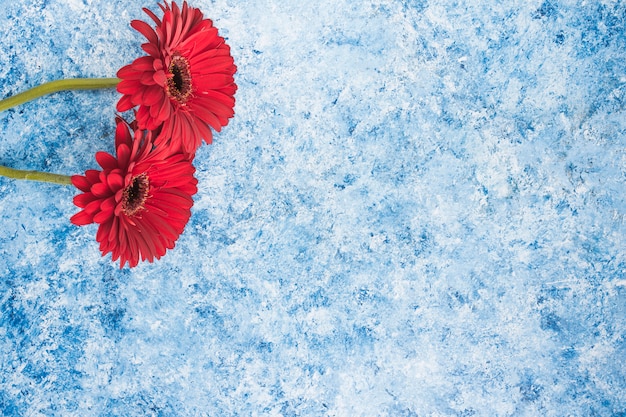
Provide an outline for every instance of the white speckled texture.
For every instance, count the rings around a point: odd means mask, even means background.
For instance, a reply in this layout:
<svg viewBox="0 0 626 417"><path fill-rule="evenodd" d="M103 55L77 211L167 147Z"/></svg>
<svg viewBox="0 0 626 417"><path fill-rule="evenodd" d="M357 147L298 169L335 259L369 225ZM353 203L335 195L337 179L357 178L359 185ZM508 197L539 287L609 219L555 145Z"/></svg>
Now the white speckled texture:
<svg viewBox="0 0 626 417"><path fill-rule="evenodd" d="M0 415L11 416L626 416L626 112L626 5L621 1L519 0L315 1L300 3L284 0L194 0L228 40L239 69L236 115L210 146L201 147L195 161L199 183L191 220L176 247L160 261L130 270L100 256L94 227L71 226L73 187L0 179ZM26 0L0 3L0 97L6 97L43 82L66 77L108 77L140 55L143 38L128 26L131 19L146 19L140 7L157 8L156 3L121 0ZM0 164L72 175L96 167L94 152L113 149L115 91L62 92L1 113Z"/></svg>

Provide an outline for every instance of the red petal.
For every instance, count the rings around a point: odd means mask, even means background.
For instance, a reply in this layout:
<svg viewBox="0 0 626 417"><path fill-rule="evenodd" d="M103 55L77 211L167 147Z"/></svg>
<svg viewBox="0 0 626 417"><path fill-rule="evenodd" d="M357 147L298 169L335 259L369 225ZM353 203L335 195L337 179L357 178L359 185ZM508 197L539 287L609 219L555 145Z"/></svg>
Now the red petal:
<svg viewBox="0 0 626 417"><path fill-rule="evenodd" d="M73 185L81 191L86 192L90 190L91 185L85 176L79 175L75 175L71 176L71 181Z"/></svg>
<svg viewBox="0 0 626 417"><path fill-rule="evenodd" d="M77 207L84 208L96 198L91 192L85 192L87 193L77 195L73 198L73 202Z"/></svg>
<svg viewBox="0 0 626 417"><path fill-rule="evenodd" d="M136 232L132 235L131 239L136 243L138 250L138 256L141 256L141 260L145 260L151 256L153 245L151 245L151 240L149 236L146 236L145 228L141 227L141 230L138 225ZM139 218L138 221L142 221Z"/></svg>
<svg viewBox="0 0 626 417"><path fill-rule="evenodd" d="M113 215L113 211L112 210L108 210L106 211L101 211L94 215L93 220L96 223L101 224L105 222L110 219Z"/></svg>
<svg viewBox="0 0 626 417"><path fill-rule="evenodd" d="M152 129L152 127L148 127L149 124L153 123L150 116L149 111L150 108L143 105L139 107L135 116L138 123L139 128L144 129Z"/></svg>
<svg viewBox="0 0 626 417"><path fill-rule="evenodd" d="M91 192L97 200L106 197L109 197L111 194L111 190L109 190L109 187L104 183L100 182L91 186Z"/></svg>
<svg viewBox="0 0 626 417"><path fill-rule="evenodd" d="M95 197L99 198L108 197L111 195L111 191L108 186L104 183L96 183L91 187L91 191Z"/></svg>
<svg viewBox="0 0 626 417"><path fill-rule="evenodd" d="M107 183L110 190L114 193L118 190L123 187L124 183L123 184L123 179L121 175L114 173L110 173L107 177ZM123 144L120 148L124 146Z"/></svg>
<svg viewBox="0 0 626 417"><path fill-rule="evenodd" d="M169 118L172 111L172 105L170 101L164 97L159 110L158 114L156 118L158 120L165 120Z"/></svg>
<svg viewBox="0 0 626 417"><path fill-rule="evenodd" d="M201 132L200 136L207 144L211 144L212 142L213 135L211 129L204 123L197 123L197 127L200 132ZM219 129L215 129L218 130L219 132Z"/></svg>
<svg viewBox="0 0 626 417"><path fill-rule="evenodd" d="M96 235L96 241L101 243L101 247L102 249L102 244L103 242L107 242L107 236L109 235L113 222L114 221L109 221L107 222L102 222L98 228Z"/></svg>
<svg viewBox="0 0 626 417"><path fill-rule="evenodd" d="M156 203L158 203L160 209L162 209L167 213L165 216L161 215L159 216L166 220L174 227L180 229L181 224L184 225L187 223L190 217L190 208L173 207L165 204L161 201ZM147 203L146 208L150 207L151 211L156 215L160 214L156 211L154 211L154 206Z"/></svg>
<svg viewBox="0 0 626 417"><path fill-rule="evenodd" d="M197 98L202 99L208 99L219 102L229 107L234 107L235 103L235 99L232 94L226 94L223 90L225 89L219 89L217 90L208 90L200 92Z"/></svg>
<svg viewBox="0 0 626 417"><path fill-rule="evenodd" d="M121 144L117 149L117 155L119 168L123 171L126 171L131 156L130 154L131 152L129 147L125 144Z"/></svg>
<svg viewBox="0 0 626 417"><path fill-rule="evenodd" d="M197 99L193 101L192 112L196 113L199 115L203 115L205 110L218 117L224 123L220 123L222 126L226 124L226 120L234 115L233 107L225 104L219 101L208 98L197 97ZM202 116L203 120L206 117Z"/></svg>
<svg viewBox="0 0 626 417"><path fill-rule="evenodd" d="M142 99L145 86L142 86L142 87L138 89L132 94L130 98L131 102L135 105L143 105Z"/></svg>
<svg viewBox="0 0 626 417"><path fill-rule="evenodd" d="M162 247L162 245L158 243L159 241L159 233L163 231L159 230L156 230L147 220L145 216L138 220L141 233L138 234L146 245L147 249L146 253L141 254L152 263L153 257L159 253L157 246Z"/></svg>
<svg viewBox="0 0 626 417"><path fill-rule="evenodd" d="M145 36L148 41L155 44L158 44L158 39L156 34L152 27L146 23L142 21L138 20L131 20L131 26L136 30Z"/></svg>
<svg viewBox="0 0 626 417"><path fill-rule="evenodd" d="M153 75L153 79L155 83L161 86L163 86L166 84L167 80L164 70L157 70L159 71L155 71Z"/></svg>
<svg viewBox="0 0 626 417"><path fill-rule="evenodd" d="M158 199L170 204L176 207L183 208L189 208L193 205L193 201L190 196L172 188L166 188L159 190ZM154 197L157 198L157 194L155 193Z"/></svg>
<svg viewBox="0 0 626 417"><path fill-rule="evenodd" d="M99 177L101 171L97 170L86 170L85 173L87 180L90 184L93 184L97 182L100 182Z"/></svg>
<svg viewBox="0 0 626 417"><path fill-rule="evenodd" d="M70 218L70 222L78 226L81 226L93 223L93 215L89 214L84 211L80 211L74 215Z"/></svg>
<svg viewBox="0 0 626 417"><path fill-rule="evenodd" d="M143 8L143 11L150 16L151 19L155 22L157 26L161 26L161 22L158 18L153 12L146 8Z"/></svg>
<svg viewBox="0 0 626 417"><path fill-rule="evenodd" d="M194 78L194 82L197 86L202 88L203 90L214 89L219 89L232 84L234 80L232 75L226 74L203 74L201 75L196 75Z"/></svg>
<svg viewBox="0 0 626 417"><path fill-rule="evenodd" d="M117 120L115 135L115 145L116 149L120 147L123 143L124 144L129 147L132 143L132 137L128 125L123 119L119 118Z"/></svg>
<svg viewBox="0 0 626 417"><path fill-rule="evenodd" d="M103 211L113 211L116 205L115 199L113 195L101 202L100 209Z"/></svg>
<svg viewBox="0 0 626 417"><path fill-rule="evenodd" d="M143 104L147 106L151 106L155 105L161 101L165 99L165 94L162 87L158 85L153 85L146 88L144 91L142 99Z"/></svg>
<svg viewBox="0 0 626 417"><path fill-rule="evenodd" d="M121 234L119 231L119 226L120 222L119 217L115 216L112 221L111 230L110 230L106 240L109 242L115 242L117 238L121 249L125 249L124 245L122 244L124 243L120 238Z"/></svg>
<svg viewBox="0 0 626 417"><path fill-rule="evenodd" d="M193 32L188 35L183 42L181 42L179 47L182 49L186 49L192 47L209 48L213 48L220 44L220 40L223 42L222 38L218 36L218 30L214 27L203 28L201 24L193 28Z"/></svg>
<svg viewBox="0 0 626 417"><path fill-rule="evenodd" d="M142 88L142 87L141 83L137 80L130 80L126 79L119 82L116 87L118 92L122 94L127 94L131 95L137 91L138 89Z"/></svg>
<svg viewBox="0 0 626 417"><path fill-rule="evenodd" d="M161 52L159 48L154 44L150 43L143 43L141 47L147 54L155 58L160 58L161 54Z"/></svg>
<svg viewBox="0 0 626 417"><path fill-rule="evenodd" d="M196 68L201 68L201 72L204 74L213 73L217 73L221 72L233 74L234 72L229 71L233 66L233 58L230 56L220 56L216 57L209 57L206 59L196 60L196 58L190 63Z"/></svg>
<svg viewBox="0 0 626 417"><path fill-rule="evenodd" d="M138 58L133 61L132 66L136 71L142 71L140 72L149 71L153 71L155 63L155 62L159 62L161 60L156 60L153 58L149 56L143 56Z"/></svg>
<svg viewBox="0 0 626 417"><path fill-rule="evenodd" d="M119 112L124 112L128 110L129 110L135 106L132 102L131 100L131 96L129 95L123 95L118 102L116 106L116 110Z"/></svg>
<svg viewBox="0 0 626 417"><path fill-rule="evenodd" d="M220 120L212 110L202 105L193 105L192 112L193 116L206 124L208 124L216 130L220 131L222 124ZM217 106L210 106L214 108Z"/></svg>
<svg viewBox="0 0 626 417"><path fill-rule="evenodd" d="M100 203L100 199L92 200L89 204L88 203L84 209L85 212L93 215L99 211Z"/></svg>
<svg viewBox="0 0 626 417"><path fill-rule="evenodd" d="M154 85L155 83L152 70L149 72L144 72L139 80L143 87L148 86Z"/></svg>
<svg viewBox="0 0 626 417"><path fill-rule="evenodd" d="M144 213L144 219L148 222L150 222L158 233L162 235L167 239L173 241L177 239L180 235L180 231L176 230L169 222L164 219L158 216L151 213Z"/></svg>
<svg viewBox="0 0 626 417"><path fill-rule="evenodd" d="M138 70L132 63L131 65L127 65L118 70L117 74L116 74L118 78L127 79L140 79L142 74L145 72L140 70Z"/></svg>
<svg viewBox="0 0 626 417"><path fill-rule="evenodd" d="M106 152L98 151L95 156L98 163L104 170L109 170L114 169L118 167L118 163L116 158Z"/></svg>
<svg viewBox="0 0 626 417"><path fill-rule="evenodd" d="M188 174L193 171L189 162L173 163L170 157L167 164L163 164L155 169L151 173L151 185L154 181L155 184L162 179L164 182L162 186L167 186L169 189L176 186L171 184L176 184L181 181L186 181L185 177L191 176Z"/></svg>

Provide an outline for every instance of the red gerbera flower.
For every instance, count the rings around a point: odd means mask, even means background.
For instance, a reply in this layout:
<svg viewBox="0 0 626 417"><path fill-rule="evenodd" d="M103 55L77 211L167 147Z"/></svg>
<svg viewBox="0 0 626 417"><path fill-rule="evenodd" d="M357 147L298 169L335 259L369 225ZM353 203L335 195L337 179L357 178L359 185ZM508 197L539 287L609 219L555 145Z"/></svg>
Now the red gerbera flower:
<svg viewBox="0 0 626 417"><path fill-rule="evenodd" d="M83 209L69 219L76 225L99 224L96 237L103 255L110 252L114 261L120 258L120 269L127 261L130 267L136 266L140 258L152 262L154 258L159 259L168 249L172 249L190 217L190 209L193 204L191 196L197 192L197 181L193 176L195 169L189 159L181 153L172 153L164 147L154 147L152 141L155 132L144 132L118 118L115 136L116 157L104 152L96 152L96 159L102 170L87 170L84 175L72 175L72 183L84 193L74 196L74 204ZM134 129L134 136L129 129Z"/></svg>
<svg viewBox="0 0 626 417"><path fill-rule="evenodd" d="M131 64L120 69L116 75L122 80L116 88L123 96L117 104L117 110L122 112L139 105L136 117L140 128L153 130L162 125L162 131L155 143L170 141L173 148L180 148L188 154L194 154L204 139L209 144L212 140L211 127L219 132L234 114L236 85L233 76L237 69L230 53L230 48L209 19L204 19L201 10L188 6L186 0L180 9L176 3L159 5L164 14L162 21L148 9L143 9L157 25L154 30L144 21L132 20L131 26L145 36L149 42L143 44L142 48L148 55L137 59Z"/></svg>

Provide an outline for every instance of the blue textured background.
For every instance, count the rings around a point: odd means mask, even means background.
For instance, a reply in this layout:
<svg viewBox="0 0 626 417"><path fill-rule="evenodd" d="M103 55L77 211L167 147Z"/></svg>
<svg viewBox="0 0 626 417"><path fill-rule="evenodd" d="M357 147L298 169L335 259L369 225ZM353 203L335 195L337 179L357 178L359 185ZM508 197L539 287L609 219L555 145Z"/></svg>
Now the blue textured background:
<svg viewBox="0 0 626 417"><path fill-rule="evenodd" d="M196 160L199 188L190 222L175 248L159 262L123 270L99 253L94 227L71 226L73 187L0 179L0 411L7 416L626 416L626 30L626 5L620 1L516 0L311 1L300 4L287 0L194 0L228 40L239 69L236 116L211 145L200 148ZM156 3L121 0L1 0L0 7L0 96L6 97L43 82L66 77L109 77L140 54L141 36L128 26L132 18L146 19L141 6L156 10ZM0 164L74 175L95 167L94 152L113 149L115 91L58 93L0 114Z"/></svg>

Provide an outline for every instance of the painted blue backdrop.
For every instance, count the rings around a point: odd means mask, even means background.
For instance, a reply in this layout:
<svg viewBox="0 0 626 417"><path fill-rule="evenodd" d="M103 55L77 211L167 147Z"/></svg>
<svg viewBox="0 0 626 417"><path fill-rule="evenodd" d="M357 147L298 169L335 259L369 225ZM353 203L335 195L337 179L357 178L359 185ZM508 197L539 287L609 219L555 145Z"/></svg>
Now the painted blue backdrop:
<svg viewBox="0 0 626 417"><path fill-rule="evenodd" d="M190 221L175 248L159 262L123 270L99 253L95 225L80 228L69 224L75 188L0 178L0 415L13 416L626 416L626 3L614 0L459 0L315 0L301 3L284 0L193 0L225 35L239 68L236 116L211 145L202 147L195 158L199 185ZM130 19L147 19L140 7L157 10L156 2L129 0L1 0L0 5L0 96L6 97L47 81L70 77L110 77L141 54L142 36L129 27ZM116 91L60 92L0 114L0 165L68 174L96 167L94 152L113 149Z"/></svg>

